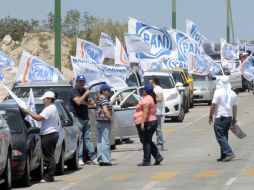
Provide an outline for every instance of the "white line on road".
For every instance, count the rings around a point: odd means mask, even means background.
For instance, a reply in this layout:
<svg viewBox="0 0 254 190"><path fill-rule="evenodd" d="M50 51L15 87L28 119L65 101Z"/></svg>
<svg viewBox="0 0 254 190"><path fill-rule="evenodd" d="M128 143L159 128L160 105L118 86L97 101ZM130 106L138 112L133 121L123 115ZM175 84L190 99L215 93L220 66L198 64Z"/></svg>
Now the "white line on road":
<svg viewBox="0 0 254 190"><path fill-rule="evenodd" d="M62 188L58 189L59 190L65 190L69 189L77 184L75 183L69 183L69 184Z"/></svg>
<svg viewBox="0 0 254 190"><path fill-rule="evenodd" d="M203 115L197 119L192 122L190 122L182 127L180 128L186 128L192 125L192 124L197 122L201 120L209 115L209 113L207 113Z"/></svg>
<svg viewBox="0 0 254 190"><path fill-rule="evenodd" d="M154 188L159 182L160 181L152 181L150 182L146 185L142 187L142 190L150 190Z"/></svg>

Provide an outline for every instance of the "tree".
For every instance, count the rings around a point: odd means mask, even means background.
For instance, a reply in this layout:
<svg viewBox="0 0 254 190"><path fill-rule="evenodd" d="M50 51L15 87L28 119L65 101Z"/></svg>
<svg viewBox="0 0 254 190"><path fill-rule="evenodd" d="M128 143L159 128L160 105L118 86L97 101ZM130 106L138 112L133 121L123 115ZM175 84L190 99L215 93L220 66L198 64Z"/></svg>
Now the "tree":
<svg viewBox="0 0 254 190"><path fill-rule="evenodd" d="M64 18L63 27L63 31L67 36L72 37L77 36L79 34L81 22L81 13L77 10L75 9L71 9L73 10L68 11L65 16Z"/></svg>
<svg viewBox="0 0 254 190"><path fill-rule="evenodd" d="M54 31L54 27L55 17L54 13L50 12L49 12L47 16L47 19L42 21L44 30L50 31L52 32Z"/></svg>

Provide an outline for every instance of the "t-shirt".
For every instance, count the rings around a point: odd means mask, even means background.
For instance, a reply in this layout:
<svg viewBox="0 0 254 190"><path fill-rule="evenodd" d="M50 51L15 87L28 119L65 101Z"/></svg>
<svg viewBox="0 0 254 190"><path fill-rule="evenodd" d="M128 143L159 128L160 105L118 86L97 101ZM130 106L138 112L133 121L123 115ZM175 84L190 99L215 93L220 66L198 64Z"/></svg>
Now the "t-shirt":
<svg viewBox="0 0 254 190"><path fill-rule="evenodd" d="M153 121L155 121L157 119L156 114L156 106L153 99L150 95L146 95L143 99L139 101L138 105L136 107L136 111L134 115L135 123L135 124L139 124L142 123L144 105L148 104L149 106L148 116L147 117L146 122Z"/></svg>
<svg viewBox="0 0 254 190"><path fill-rule="evenodd" d="M96 120L99 121L109 121L109 120L104 114L102 107L106 105L107 105L109 111L112 116L112 106L107 98L99 97L98 101L97 102L96 116Z"/></svg>
<svg viewBox="0 0 254 190"><path fill-rule="evenodd" d="M163 100L159 102L158 100L156 104L157 110L157 115L163 115L164 113L164 98ZM157 97L157 95L161 95L163 98L163 90L160 86L156 86L154 89L154 91L156 95Z"/></svg>
<svg viewBox="0 0 254 190"><path fill-rule="evenodd" d="M233 109L232 111L233 105L236 105L237 101L237 97L235 92L231 90L231 99L229 101L230 106L231 107L227 108L225 101L226 94L224 90L223 89L219 89L215 91L212 103L217 105L217 110L215 112L215 117L218 118L222 116L227 117L233 116Z"/></svg>
<svg viewBox="0 0 254 190"><path fill-rule="evenodd" d="M83 120L87 120L89 119L88 114L88 105L83 104L79 105L78 105L74 102L74 98L79 97L81 97L86 91L86 89L84 89L81 91L75 88L74 87L71 91L69 99L69 102L71 107L71 111L79 118ZM86 97L85 101L88 101L88 97Z"/></svg>
<svg viewBox="0 0 254 190"><path fill-rule="evenodd" d="M59 132L60 126L60 121L58 112L56 106L53 104L51 104L51 105L44 108L40 114L45 120L41 122L41 127L40 134L43 135L55 132Z"/></svg>

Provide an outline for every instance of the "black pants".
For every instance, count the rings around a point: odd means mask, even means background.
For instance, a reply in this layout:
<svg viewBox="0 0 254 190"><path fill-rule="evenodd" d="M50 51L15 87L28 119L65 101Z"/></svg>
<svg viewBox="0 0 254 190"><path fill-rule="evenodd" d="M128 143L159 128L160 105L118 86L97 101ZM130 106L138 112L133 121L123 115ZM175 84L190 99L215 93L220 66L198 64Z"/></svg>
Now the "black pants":
<svg viewBox="0 0 254 190"><path fill-rule="evenodd" d="M143 150L144 154L143 161L145 163L150 163L151 161L151 155L153 156L155 160L158 160L161 156L156 145L153 143L152 139L153 135L155 132L157 128L157 121L154 121L150 122L146 122L145 125L145 130L143 131L141 131L141 124L136 125L138 132L138 133L140 140L143 145Z"/></svg>
<svg viewBox="0 0 254 190"><path fill-rule="evenodd" d="M48 177L53 177L55 174L56 163L55 160L55 153L56 145L58 141L59 137L59 133L58 132L54 132L49 134L43 135L41 137L41 144L43 156L44 162L44 166L46 167L45 176Z"/></svg>

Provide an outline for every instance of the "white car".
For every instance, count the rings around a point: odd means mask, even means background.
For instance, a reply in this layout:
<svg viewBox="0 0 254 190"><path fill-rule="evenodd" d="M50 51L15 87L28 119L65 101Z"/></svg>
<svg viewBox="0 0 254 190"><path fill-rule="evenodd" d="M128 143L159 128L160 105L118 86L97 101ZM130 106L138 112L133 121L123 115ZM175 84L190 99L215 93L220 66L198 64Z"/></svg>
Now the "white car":
<svg viewBox="0 0 254 190"><path fill-rule="evenodd" d="M184 108L183 103L183 98L180 93L180 91L184 90L185 88L182 83L175 83L172 74L171 74L167 72L150 72L150 71L144 73L144 81L147 83L152 76L157 77L163 90L163 94L165 102L165 119L166 121L169 117L170 118L174 121L182 122L185 116Z"/></svg>
<svg viewBox="0 0 254 190"><path fill-rule="evenodd" d="M242 89L242 79L241 72L239 70L240 63L236 62L236 66L235 70L234 70L230 72L230 70L222 67L221 61L215 61L214 64L215 66L214 75L216 78L216 88L220 88L219 82L220 78L224 75L228 75L230 80L230 83L232 87L232 90L236 91L240 91L238 90Z"/></svg>

